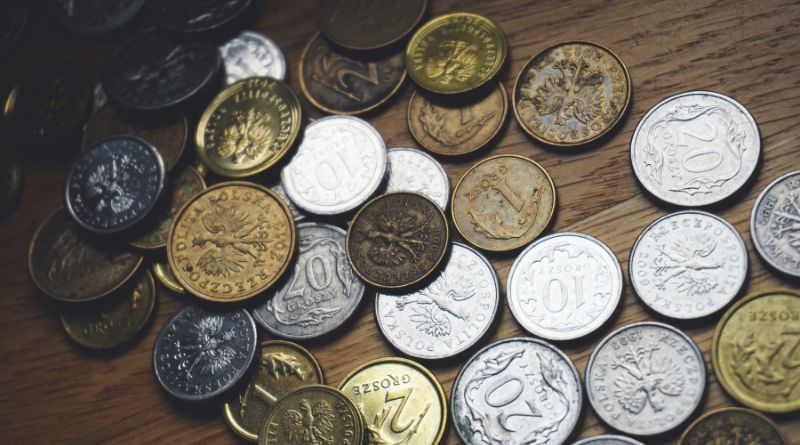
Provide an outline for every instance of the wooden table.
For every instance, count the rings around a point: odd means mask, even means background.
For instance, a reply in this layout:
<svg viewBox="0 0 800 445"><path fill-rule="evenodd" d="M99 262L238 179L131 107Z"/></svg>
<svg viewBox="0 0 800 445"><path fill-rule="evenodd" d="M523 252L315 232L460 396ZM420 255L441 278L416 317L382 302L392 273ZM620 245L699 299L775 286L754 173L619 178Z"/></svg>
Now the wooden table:
<svg viewBox="0 0 800 445"><path fill-rule="evenodd" d="M510 56L501 80L510 91L517 72L530 57L550 44L569 39L588 39L608 46L626 62L633 79L634 102L618 133L599 147L583 152L548 150L530 141L510 116L506 130L484 154L515 153L532 157L550 172L557 186L559 205L551 232L572 230L586 232L609 244L626 271L630 249L643 227L669 210L645 196L634 179L629 160L629 143L633 129L645 111L666 96L691 89L710 89L732 96L748 108L759 124L764 148L756 180L737 198L714 211L736 226L749 246L751 271L746 291L775 286L799 287L798 283L784 281L768 270L752 248L748 220L753 201L766 184L783 173L800 168L800 3L793 1L606 1L432 0L431 16L459 9L483 14L499 23L509 38ZM226 426L219 406L183 406L170 399L156 384L151 363L153 340L167 317L192 298L173 295L162 289L156 317L144 335L126 350L110 355L89 354L70 343L62 332L57 311L33 286L26 270L27 247L36 227L61 201L66 164L56 165L27 165L23 196L15 213L0 225L0 414L0 435L4 443L235 443L239 441ZM61 32L40 6L32 15L26 39L19 50L3 63L0 86L5 92L12 80L36 61L52 57L77 61L97 79L106 56L129 32L101 42L85 42ZM366 360L394 354L375 326L372 300L367 297L350 329L321 343L309 345L321 363L328 383L338 384L349 370ZM297 68L301 50L315 30L312 0L270 0L251 27L271 36L282 48L290 66L290 84L299 91ZM395 99L367 117L382 133L389 146L416 146L406 126L406 105L414 86L408 81ZM714 320L695 326L683 326L704 351L709 376L704 411L735 403L721 391L712 372L709 352ZM628 285L613 325L651 319ZM590 352L609 328L564 348L583 374ZM492 339L524 334L504 304ZM580 438L606 432L586 402L579 432ZM448 393L462 361L431 366ZM800 443L800 416L776 418L789 442ZM442 160L453 183L475 161ZM490 255L503 284L513 256ZM680 432L675 432L651 443L673 443ZM451 430L445 442L458 443L457 435Z"/></svg>

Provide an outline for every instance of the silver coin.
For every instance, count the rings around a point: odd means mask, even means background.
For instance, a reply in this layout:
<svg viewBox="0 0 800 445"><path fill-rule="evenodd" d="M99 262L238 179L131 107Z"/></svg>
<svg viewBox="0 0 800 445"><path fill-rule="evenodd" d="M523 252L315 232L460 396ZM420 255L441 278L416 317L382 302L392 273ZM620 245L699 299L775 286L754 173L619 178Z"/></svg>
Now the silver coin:
<svg viewBox="0 0 800 445"><path fill-rule="evenodd" d="M586 368L585 381L589 400L597 415L612 428L636 436L649 436L664 433L677 427L692 415L701 402L706 383L706 370L702 354L692 339L674 327L659 322L639 322L626 325L612 332L601 341L593 351Z"/></svg>
<svg viewBox="0 0 800 445"><path fill-rule="evenodd" d="M518 337L500 340L489 345L477 353L462 367L454 383L451 398L451 410L454 426L462 441L468 445L506 444L562 445L573 432L580 417L583 397L580 377L574 365L563 352L546 342L531 338Z"/></svg>
<svg viewBox="0 0 800 445"><path fill-rule="evenodd" d="M447 208L450 192L450 185L448 176L441 164L431 156L419 150L411 148L393 148L388 151L388 174L386 192L408 191L419 193L431 199L444 210Z"/></svg>
<svg viewBox="0 0 800 445"><path fill-rule="evenodd" d="M710 213L699 211L684 211L667 215L651 223L640 235L633 247L629 264L629 273L632 284L642 302L660 314L677 319L691 319L702 318L720 310L733 300L740 292L747 276L748 262L746 246L734 227L722 219Z"/></svg>
<svg viewBox="0 0 800 445"><path fill-rule="evenodd" d="M659 199L675 205L690 207L703 206L719 202L732 195L746 183L756 169L761 151L760 135L756 122L747 110L732 98L716 93L705 91L690 91L667 98L650 109L638 124L631 141L631 159L635 175L646 190Z"/></svg>
<svg viewBox="0 0 800 445"><path fill-rule="evenodd" d="M230 85L244 79L255 77L268 77L279 80L285 80L287 65L284 56L281 50L273 40L259 33L250 31L244 31L219 47L222 57L226 74L226 84Z"/></svg>
<svg viewBox="0 0 800 445"><path fill-rule="evenodd" d="M298 222L305 220L306 217L304 213L301 212L287 196L282 184L279 183L271 187L271 190L282 199L289 209L295 221Z"/></svg>
<svg viewBox="0 0 800 445"><path fill-rule="evenodd" d="M382 136L374 127L365 121L354 117L337 115L318 119L307 126L297 152L281 174L282 183L289 198L300 208L310 213L322 215L331 215L345 213L358 207L365 202L377 191L385 176L387 168L387 152Z"/></svg>
<svg viewBox="0 0 800 445"><path fill-rule="evenodd" d="M800 170L789 173L776 179L765 188L759 196L754 205L750 219L750 227L751 237L758 253L769 265L781 272L794 277L800 277Z"/></svg>
<svg viewBox="0 0 800 445"><path fill-rule="evenodd" d="M338 227L325 224L309 222L297 225L298 250L293 272L283 286L263 305L253 310L253 315L258 322L271 333L281 337L298 340L315 338L325 335L338 328L349 319L361 302L365 288L364 283L354 274L346 257L345 248L346 232Z"/></svg>
<svg viewBox="0 0 800 445"><path fill-rule="evenodd" d="M460 243L454 243L448 261L436 279L423 289L402 295L378 293L375 304L375 317L379 328L390 343L406 355L422 359L441 359L454 356L468 349L480 340L489 330L499 307L500 293L497 275L490 262L475 249Z"/></svg>
<svg viewBox="0 0 800 445"><path fill-rule="evenodd" d="M620 301L623 287L621 267L613 252L603 243L588 235L572 232L565 232L549 235L536 241L527 247L515 260L508 275L507 291L508 302L513 315L523 328L535 335L550 340L570 340L585 336L599 328L612 316Z"/></svg>
<svg viewBox="0 0 800 445"><path fill-rule="evenodd" d="M572 444L573 445L645 445L638 441L627 437L616 435L600 435L586 438Z"/></svg>

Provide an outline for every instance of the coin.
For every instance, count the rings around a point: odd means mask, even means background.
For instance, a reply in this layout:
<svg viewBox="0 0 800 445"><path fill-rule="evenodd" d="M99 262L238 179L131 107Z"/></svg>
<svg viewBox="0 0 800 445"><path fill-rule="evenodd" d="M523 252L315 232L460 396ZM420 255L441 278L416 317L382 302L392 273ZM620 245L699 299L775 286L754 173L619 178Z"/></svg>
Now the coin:
<svg viewBox="0 0 800 445"><path fill-rule="evenodd" d="M454 243L449 258L436 279L424 288L411 293L401 294L378 293L375 304L375 320L386 339L397 349L407 355L421 359L442 359L458 355L480 341L487 333L492 325L500 304L500 293L497 275L490 262L472 247L459 243Z"/></svg>
<svg viewBox="0 0 800 445"><path fill-rule="evenodd" d="M282 276L291 261L295 248L295 226L290 211L281 200L265 187L249 182L227 182L215 185L196 195L175 215L168 239L167 252L170 267L180 284L189 292L203 299L218 302L234 302L248 299L268 289Z"/></svg>
<svg viewBox="0 0 800 445"><path fill-rule="evenodd" d="M526 157L504 154L483 159L465 172L454 188L452 200L452 214L455 227L465 240L476 247L490 251L510 251L528 244L543 232L548 225L555 209L556 201L555 187L548 173L537 163Z"/></svg>
<svg viewBox="0 0 800 445"><path fill-rule="evenodd" d="M260 33L249 31L243 31L219 47L221 53L226 75L226 84L230 85L244 79L255 77L268 77L283 81L286 75L286 61L281 50L273 40Z"/></svg>
<svg viewBox="0 0 800 445"><path fill-rule="evenodd" d="M348 212L358 207L365 202L376 192L383 181L387 168L387 155L385 143L379 132L371 125L364 120L347 116L328 116L314 121L306 126L303 138L296 153L290 162L281 172L281 182L291 201L302 210L319 215L333 215Z"/></svg>
<svg viewBox="0 0 800 445"><path fill-rule="evenodd" d="M429 198L442 208L446 209L449 201L450 187L449 179L446 172L440 163L430 156L418 150L411 148L393 148L388 151L388 178L385 192L407 191L419 193Z"/></svg>
<svg viewBox="0 0 800 445"><path fill-rule="evenodd" d="M421 87L434 93L447 94L461 93L476 89L493 79L505 62L507 50L507 39L501 28L490 20L480 15L460 12L451 14L442 15L431 20L418 29L409 42L405 54L405 64L411 78Z"/></svg>
<svg viewBox="0 0 800 445"><path fill-rule="evenodd" d="M641 234L632 248L629 265L629 275L635 291L643 303L660 314L674 319L695 319L705 317L723 308L739 294L747 277L748 259L746 247L735 228L721 218L706 212L689 210L670 214L653 221Z"/></svg>
<svg viewBox="0 0 800 445"><path fill-rule="evenodd" d="M178 281L167 262L158 261L154 261L151 266L154 274L158 280L164 287L173 292L179 294L184 294L186 291Z"/></svg>
<svg viewBox="0 0 800 445"><path fill-rule="evenodd" d="M755 202L750 219L750 232L753 243L761 258L772 267L781 272L794 277L800 277L800 170L781 176L768 185L761 193Z"/></svg>
<svg viewBox="0 0 800 445"><path fill-rule="evenodd" d="M245 308L228 311L209 310L200 306L189 305L176 312L163 326L156 340L153 351L153 361L156 378L163 389L173 397L186 401L199 401L211 399L234 387L246 372L254 358L257 347L257 335L255 323Z"/></svg>
<svg viewBox="0 0 800 445"><path fill-rule="evenodd" d="M443 389L434 375L418 363L402 358L384 357L362 364L345 377L339 387L360 411L364 418L366 429L366 442L374 444L397 443L412 445L425 445L438 444L444 433L447 416L447 403Z"/></svg>
<svg viewBox="0 0 800 445"><path fill-rule="evenodd" d="M0 2L0 54L11 52L16 46L25 29L28 22L28 8L27 4L20 2Z"/></svg>
<svg viewBox="0 0 800 445"><path fill-rule="evenodd" d="M307 44L301 56L299 71L301 89L306 98L317 108L330 114L360 114L376 108L384 103L398 91L406 77L402 52L366 56L362 55L357 59L331 45L317 32Z"/></svg>
<svg viewBox="0 0 800 445"><path fill-rule="evenodd" d="M546 342L534 338L519 337L499 340L485 347L469 359L459 372L453 385L451 397L451 411L455 429L462 441L468 445L491 443L526 444L530 443L561 444L572 434L580 417L583 396L579 375L574 365L563 352Z"/></svg>
<svg viewBox="0 0 800 445"><path fill-rule="evenodd" d="M23 182L23 172L22 165L15 155L5 146L0 146L0 218L4 218L10 214L17 203L21 194Z"/></svg>
<svg viewBox="0 0 800 445"><path fill-rule="evenodd" d="M800 369L797 365L797 352L800 348L800 291L786 289L766 289L755 292L740 300L727 310L716 326L712 341L712 361L717 379L728 394L744 405L757 410L772 413L785 413L797 411L800 407Z"/></svg>
<svg viewBox="0 0 800 445"><path fill-rule="evenodd" d="M222 28L226 28L244 16L251 8L254 3L253 0L169 0L154 0L149 2L148 7L151 16L158 25L168 30L183 33L196 33L217 31Z"/></svg>
<svg viewBox="0 0 800 445"><path fill-rule="evenodd" d="M678 441L678 445L733 444L784 445L788 444L773 421L756 411L735 407L724 407L704 414L693 422L683 433Z"/></svg>
<svg viewBox="0 0 800 445"><path fill-rule="evenodd" d="M79 35L93 37L112 32L120 28L133 19L143 7L145 0L105 0L101 1L93 0L50 0L50 6L54 16L59 23L70 31Z"/></svg>
<svg viewBox="0 0 800 445"><path fill-rule="evenodd" d="M307 216L299 210L288 197L281 183L279 183L269 188L270 190L280 198L286 204L290 211L296 223L297 222L303 221Z"/></svg>
<svg viewBox="0 0 800 445"><path fill-rule="evenodd" d="M280 160L293 145L299 133L302 120L299 99L287 85L280 81L267 78L253 78L241 81L224 89L212 102L203 114L198 124L196 134L196 145L199 158L210 170L221 176L238 178L249 176L264 171Z"/></svg>
<svg viewBox="0 0 800 445"><path fill-rule="evenodd" d="M449 231L445 216L440 207L428 198L418 194L409 192L395 192L377 197L367 203L358 211L350 225L347 233L346 246L347 257L356 274L369 284L384 289L396 289L409 287L420 282L435 272L442 261L448 249Z"/></svg>
<svg viewBox="0 0 800 445"><path fill-rule="evenodd" d="M634 172L641 185L651 194L662 201L679 206L692 207L710 205L724 200L740 189L754 173L760 156L761 146L759 131L755 120L743 106L731 98L721 94L705 91L690 91L667 98L650 109L640 121L635 130L631 142L631 160Z"/></svg>
<svg viewBox="0 0 800 445"><path fill-rule="evenodd" d="M116 291L127 282L139 268L143 260L141 255L126 251L109 242L92 242L79 232L78 226L72 220L64 207L60 207L43 221L35 233L30 246L28 258L29 272L34 283L43 293L57 300L69 303L95 300Z"/></svg>
<svg viewBox="0 0 800 445"><path fill-rule="evenodd" d="M706 384L706 373L702 354L692 339L678 329L662 323L647 321L624 325L606 336L595 348L589 360L585 374L585 382L590 403L598 417L614 429L636 436L652 436L672 430L689 418L701 403Z"/></svg>
<svg viewBox="0 0 800 445"><path fill-rule="evenodd" d="M413 30L421 20L427 8L427 0L408 0L404 1L386 0L375 0L367 2L356 0L338 0L334 1L318 0L316 4L316 19L318 27L326 37L341 47L357 50L370 50L387 46L399 41Z"/></svg>
<svg viewBox="0 0 800 445"><path fill-rule="evenodd" d="M642 443L636 440L622 436L614 435L601 435L587 438L574 443L572 445L643 445Z"/></svg>
<svg viewBox="0 0 800 445"><path fill-rule="evenodd" d="M274 340L261 342L257 370L249 379L246 386L235 397L231 397L223 408L224 417L230 427L243 438L256 442L261 425L276 404L294 390L310 385L323 383L323 374L318 362L310 352L301 346L290 342Z"/></svg>

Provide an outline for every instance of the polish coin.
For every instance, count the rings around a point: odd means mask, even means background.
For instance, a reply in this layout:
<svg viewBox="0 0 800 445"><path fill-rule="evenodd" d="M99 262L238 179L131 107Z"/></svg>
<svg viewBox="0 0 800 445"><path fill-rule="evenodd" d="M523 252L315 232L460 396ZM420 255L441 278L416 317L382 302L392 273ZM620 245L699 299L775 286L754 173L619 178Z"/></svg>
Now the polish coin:
<svg viewBox="0 0 800 445"><path fill-rule="evenodd" d="M414 29L422 18L427 8L428 0L371 0L366 2L361 0L318 0L316 4L316 13L317 25L327 38L342 47L354 50L372 50L390 45L400 40Z"/></svg>
<svg viewBox="0 0 800 445"><path fill-rule="evenodd" d="M150 15L158 25L168 30L183 33L190 33L211 32L228 27L250 10L255 0L151 0L148 5Z"/></svg>
<svg viewBox="0 0 800 445"><path fill-rule="evenodd" d="M784 175L769 184L759 196L754 205L750 219L750 228L751 238L758 253L770 266L781 272L794 277L800 277L800 170Z"/></svg>
<svg viewBox="0 0 800 445"><path fill-rule="evenodd" d="M51 9L57 21L70 31L80 35L92 37L109 33L122 27L136 16L145 4L145 0L50 0Z"/></svg>
<svg viewBox="0 0 800 445"><path fill-rule="evenodd" d="M627 437L615 435L601 435L587 438L574 443L571 445L645 445L638 441Z"/></svg>
<svg viewBox="0 0 800 445"><path fill-rule="evenodd" d="M724 407L704 414L693 422L683 433L677 443L679 445L713 445L717 444L748 445L785 445L789 444L783 436L775 423L764 415L752 410L735 407Z"/></svg>
<svg viewBox="0 0 800 445"><path fill-rule="evenodd" d="M152 271L159 283L169 290L177 294L184 294L186 291L177 279L171 269L168 263L164 261L154 261L152 264Z"/></svg>
<svg viewBox="0 0 800 445"><path fill-rule="evenodd" d="M281 183L279 183L269 188L286 204L295 220L297 222L303 221L306 217L306 215L300 211L288 197Z"/></svg>
<svg viewBox="0 0 800 445"><path fill-rule="evenodd" d="M418 150L411 148L396 148L388 150L388 176L386 192L406 191L415 192L428 197L440 206L443 210L447 208L450 191L449 179L446 172L440 163L430 156Z"/></svg>
<svg viewBox="0 0 800 445"><path fill-rule="evenodd" d="M285 79L287 66L285 58L281 50L273 40L259 33L251 31L244 31L220 46L226 77L226 84L230 85L244 79L255 77L268 77L282 81Z"/></svg>

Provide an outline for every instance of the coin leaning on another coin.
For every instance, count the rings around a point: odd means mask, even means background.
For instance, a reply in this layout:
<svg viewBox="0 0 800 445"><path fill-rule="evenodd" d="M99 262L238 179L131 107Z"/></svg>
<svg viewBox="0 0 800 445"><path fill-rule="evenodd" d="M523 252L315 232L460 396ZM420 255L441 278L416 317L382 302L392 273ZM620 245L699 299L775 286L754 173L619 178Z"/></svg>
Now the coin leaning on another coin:
<svg viewBox="0 0 800 445"><path fill-rule="evenodd" d="M750 219L750 235L756 250L768 265L781 272L793 277L800 277L800 219L800 171L793 171L776 179L765 188L754 203Z"/></svg>

